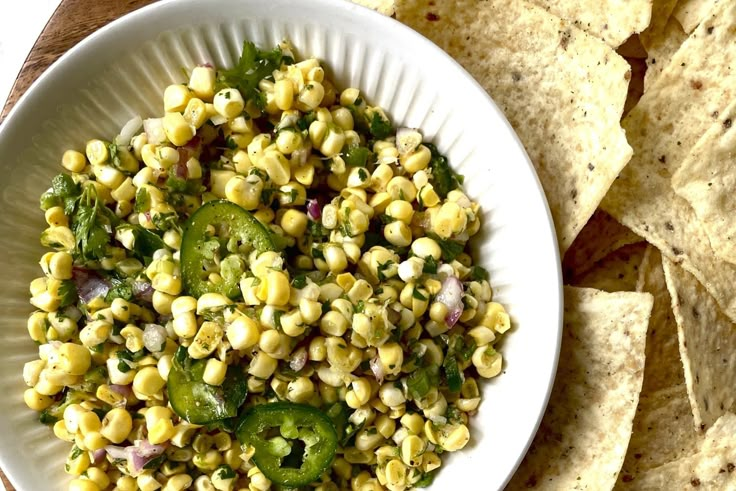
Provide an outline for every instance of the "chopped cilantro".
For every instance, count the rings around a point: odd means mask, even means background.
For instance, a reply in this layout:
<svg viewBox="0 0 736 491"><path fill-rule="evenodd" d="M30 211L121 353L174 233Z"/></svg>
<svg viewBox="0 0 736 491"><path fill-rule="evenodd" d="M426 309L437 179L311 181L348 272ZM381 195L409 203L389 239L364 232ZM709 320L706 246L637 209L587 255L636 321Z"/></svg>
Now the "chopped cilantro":
<svg viewBox="0 0 736 491"><path fill-rule="evenodd" d="M373 153L366 147L355 145L349 145L343 156L346 166L351 167L366 167L372 158Z"/></svg>
<svg viewBox="0 0 736 491"><path fill-rule="evenodd" d="M424 260L423 273L430 274L436 274L438 265L436 259L432 255L428 255Z"/></svg>
<svg viewBox="0 0 736 491"><path fill-rule="evenodd" d="M418 288L414 288L412 295L413 298L423 301L426 301L428 298L420 292Z"/></svg>
<svg viewBox="0 0 736 491"><path fill-rule="evenodd" d="M145 187L140 187L137 191L135 199L134 211L137 213L140 213L149 211L151 207L151 200L150 196Z"/></svg>
<svg viewBox="0 0 736 491"><path fill-rule="evenodd" d="M60 299L60 308L68 306L74 303L77 299L77 291L75 283L71 280L63 280L60 285L58 289L58 295Z"/></svg>
<svg viewBox="0 0 736 491"><path fill-rule="evenodd" d="M450 191L457 189L462 181L462 177L454 173L450 167L447 158L441 154L433 144L427 143L423 144L430 149L432 157L429 165L432 171L432 182L434 189L441 198L445 198Z"/></svg>
<svg viewBox="0 0 736 491"><path fill-rule="evenodd" d="M426 235L431 238L437 242L440 247L442 255L442 259L446 262L450 262L457 258L457 256L463 252L464 247L464 243L458 242L453 240L449 240L442 239L435 234L429 233Z"/></svg>
<svg viewBox="0 0 736 491"><path fill-rule="evenodd" d="M305 274L302 274L295 276L292 281L292 286L297 289L301 289L305 287L307 284L307 278Z"/></svg>
<svg viewBox="0 0 736 491"><path fill-rule="evenodd" d="M470 278L475 281L488 280L489 274L487 270L480 266L472 266L470 272Z"/></svg>
<svg viewBox="0 0 736 491"><path fill-rule="evenodd" d="M251 41L245 41L240 59L234 68L226 70L219 70L217 78L217 90L226 87L233 87L238 89L246 101L253 100L261 108L265 107L265 98L258 88L259 82L263 79L271 76L274 71L280 68L282 63L286 61L279 46L271 51L263 51L259 49Z"/></svg>
<svg viewBox="0 0 736 491"><path fill-rule="evenodd" d="M387 137L393 133L393 128L388 120L383 118L379 112L374 112L370 118L369 125L369 130L372 135L377 139L383 139Z"/></svg>
<svg viewBox="0 0 736 491"><path fill-rule="evenodd" d="M407 380L407 386L409 394L416 400L425 397L433 387L437 387L439 384L439 368L436 364L432 364L425 367L422 367L411 373Z"/></svg>

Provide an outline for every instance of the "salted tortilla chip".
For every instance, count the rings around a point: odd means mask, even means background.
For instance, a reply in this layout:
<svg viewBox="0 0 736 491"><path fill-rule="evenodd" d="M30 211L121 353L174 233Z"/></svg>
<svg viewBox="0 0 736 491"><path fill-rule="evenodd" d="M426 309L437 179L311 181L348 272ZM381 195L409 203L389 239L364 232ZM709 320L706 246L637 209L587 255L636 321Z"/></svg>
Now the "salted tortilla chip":
<svg viewBox="0 0 736 491"><path fill-rule="evenodd" d="M677 3L677 0L654 0L652 4L652 12L651 21L645 30L638 35L639 39L644 49L649 50L653 42L662 35Z"/></svg>
<svg viewBox="0 0 736 491"><path fill-rule="evenodd" d="M665 258L663 262L667 284L672 300L673 309L677 323L681 357L683 363L686 383L693 413L695 425L699 427L709 427L721 416L733 408L736 401L736 355L736 327L720 310L715 301L695 277Z"/></svg>
<svg viewBox="0 0 736 491"><path fill-rule="evenodd" d="M701 449L704 451L715 450L722 447L725 441L733 443L736 438L736 414L729 412L719 418L707 432Z"/></svg>
<svg viewBox="0 0 736 491"><path fill-rule="evenodd" d="M692 455L653 469L637 477L626 489L641 491L679 490L690 489L721 490L732 490L736 488L736 439L733 434L713 434L709 431L706 435L706 443L709 439L714 443L708 447L704 444L700 451ZM727 414L721 417L731 419L725 426L733 424L733 414ZM719 425L720 421L714 425L713 430Z"/></svg>
<svg viewBox="0 0 736 491"><path fill-rule="evenodd" d="M736 102L733 102L723 111L691 151L672 178L672 185L676 193L690 203L709 239L715 254L725 261L736 263L736 189L736 167L733 162L736 157Z"/></svg>
<svg viewBox="0 0 736 491"><path fill-rule="evenodd" d="M620 46L633 34L641 32L649 25L652 14L652 0L628 0L624 8L618 0L530 0L535 4L583 29L590 34L603 40L608 44L614 47Z"/></svg>
<svg viewBox="0 0 736 491"><path fill-rule="evenodd" d="M350 0L354 3L370 8L388 16L392 16L394 13L394 0Z"/></svg>
<svg viewBox="0 0 736 491"><path fill-rule="evenodd" d="M671 60L674 55L688 37L677 20L673 17L671 17L661 32L651 34L647 39L647 69L644 80L644 89L647 90L654 82Z"/></svg>
<svg viewBox="0 0 736 491"><path fill-rule="evenodd" d="M725 2L718 5L710 18L703 22L686 41L657 80L623 121L630 142L635 149L634 157L615 182L600 206L622 223L660 249L665 256L681 265L700 280L729 317L736 320L736 266L718 260L714 254L707 235L689 204L675 193L671 185L671 177L700 137L711 125L720 112L736 95L736 50L732 33L736 28L736 2Z"/></svg>
<svg viewBox="0 0 736 491"><path fill-rule="evenodd" d="M641 395L626 456L614 490L635 489L639 476L652 469L684 457L692 456L696 452L705 437L693 427L693 418L685 384L683 383L677 386L652 392L647 395Z"/></svg>
<svg viewBox="0 0 736 491"><path fill-rule="evenodd" d="M597 209L580 232L571 246L565 254L562 267L566 280L581 276L591 269L596 263L615 250L627 245L642 241L642 239L627 227L622 225L607 213L599 209Z"/></svg>
<svg viewBox="0 0 736 491"><path fill-rule="evenodd" d="M564 330L557 377L545 415L529 451L506 489L511 490L532 488L555 490L612 489L620 469L630 435L643 375L645 339L648 319L652 308L652 298L650 294L631 292L607 293L591 289L565 287Z"/></svg>
<svg viewBox="0 0 736 491"><path fill-rule="evenodd" d="M720 0L679 0L672 14L682 26L686 33L691 33L699 25L702 20L706 18L713 7Z"/></svg>
<svg viewBox="0 0 736 491"><path fill-rule="evenodd" d="M680 356L677 328L665 279L661 256L658 250L650 245L640 266L637 290L652 294L654 302L647 333L644 379L626 457L615 489L627 489L643 472L697 452L704 436L695 429Z"/></svg>
<svg viewBox="0 0 736 491"><path fill-rule="evenodd" d="M683 367L680 358L679 344L677 326L672 308L671 297L666 283L661 254L655 247L649 245L639 270L639 276L637 286L637 291L650 293L655 301L647 333L646 360L642 396L664 389L668 389L685 383Z"/></svg>
<svg viewBox="0 0 736 491"><path fill-rule="evenodd" d="M564 253L593 213L613 181L631 157L631 151L619 122L626 97L630 71L627 63L606 44L540 8L525 1L491 0L484 2L469 0L449 1L399 0L396 6L396 18L429 38L461 63L488 91L515 129L533 162L545 192L556 227L560 249Z"/></svg>
<svg viewBox="0 0 736 491"><path fill-rule="evenodd" d="M596 263L593 268L580 277L573 278L568 284L579 287L592 288L608 292L627 291L635 291L639 275L639 269L647 247L646 242L639 242L634 244L630 244L614 251L604 258Z"/></svg>

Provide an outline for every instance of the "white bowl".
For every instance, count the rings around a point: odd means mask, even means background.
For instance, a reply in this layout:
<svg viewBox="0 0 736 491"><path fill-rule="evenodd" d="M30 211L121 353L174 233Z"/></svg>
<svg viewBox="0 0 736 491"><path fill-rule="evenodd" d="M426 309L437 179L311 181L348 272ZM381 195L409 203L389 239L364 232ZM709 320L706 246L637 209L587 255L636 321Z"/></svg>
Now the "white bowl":
<svg viewBox="0 0 736 491"><path fill-rule="evenodd" d="M558 249L543 191L523 149L507 121L486 93L460 66L429 41L398 22L342 0L289 1L285 0L182 0L157 3L137 11L96 32L58 60L23 96L0 128L1 181L0 253L3 263L4 294L0 302L2 357L0 361L0 464L18 491L65 489L64 459L70 445L58 441L23 403L22 363L37 357L37 348L27 335L25 324L30 311L28 283L41 274L38 262L43 250L38 240L45 223L37 202L52 176L60 172L60 157L66 148L80 148L92 137L112 138L126 121L136 114L146 117L162 115L161 93L169 83L185 81L181 68L207 61L221 67L233 64L245 38L268 50L285 37L296 46L299 57L315 56L323 60L340 86L358 86L369 99L387 109L397 124L421 128L465 178L467 194L481 203L484 219L481 236L475 245L480 263L489 270L496 300L507 306L515 325L501 346L506 362L504 373L483 386L483 403L471 426L472 442L462 451L448 456L432 488L443 491L459 485L485 489L502 488L522 458L542 416L555 374L561 330L561 286Z"/></svg>

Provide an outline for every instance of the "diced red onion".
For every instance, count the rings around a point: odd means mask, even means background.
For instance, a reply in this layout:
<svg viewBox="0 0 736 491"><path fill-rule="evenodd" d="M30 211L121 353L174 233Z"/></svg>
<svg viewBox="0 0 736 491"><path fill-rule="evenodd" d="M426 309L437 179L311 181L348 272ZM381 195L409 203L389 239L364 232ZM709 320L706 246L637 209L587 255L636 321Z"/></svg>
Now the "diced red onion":
<svg viewBox="0 0 736 491"><path fill-rule="evenodd" d="M291 357L290 363L290 367L293 371L297 372L302 370L305 366L308 360L308 353L306 348L302 347L296 350L295 350Z"/></svg>
<svg viewBox="0 0 736 491"><path fill-rule="evenodd" d="M156 324L146 324L142 336L144 345L151 353L162 351L166 343L166 330L163 326Z"/></svg>
<svg viewBox="0 0 736 491"><path fill-rule="evenodd" d="M106 296L109 291L110 287L106 280L94 271L82 268L74 267L72 279L75 284L79 298L85 303L89 303L94 298Z"/></svg>
<svg viewBox="0 0 736 491"><path fill-rule="evenodd" d="M110 384L112 385L109 386L112 391L122 395L126 397L126 398L132 396L133 394L132 389L130 385L129 385Z"/></svg>
<svg viewBox="0 0 736 491"><path fill-rule="evenodd" d="M200 67L213 68L215 67L209 62L205 62L198 65L196 66Z"/></svg>
<svg viewBox="0 0 736 491"><path fill-rule="evenodd" d="M132 476L136 476L142 471L144 466L154 458L164 452L167 447L160 445L152 445L145 439L143 440L136 440L135 445L126 447L126 451L128 455L128 468Z"/></svg>
<svg viewBox="0 0 736 491"><path fill-rule="evenodd" d="M306 204L308 217L315 222L321 218L321 211L319 203L317 199L309 199Z"/></svg>
<svg viewBox="0 0 736 491"><path fill-rule="evenodd" d="M165 132L163 128L163 118L148 118L143 121L143 125L149 144L160 144L166 142L166 137Z"/></svg>
<svg viewBox="0 0 736 491"><path fill-rule="evenodd" d="M463 290L462 284L458 278L452 275L448 275L444 280L440 290L434 300L444 304L449 309L445 321L449 327L453 327L461 315L463 311L464 306L462 302Z"/></svg>
<svg viewBox="0 0 736 491"><path fill-rule="evenodd" d="M152 302L153 289L151 284L147 282L137 281L133 283L133 292L136 299L150 303Z"/></svg>
<svg viewBox="0 0 736 491"><path fill-rule="evenodd" d="M450 311L445 318L446 323L451 329L455 325L461 316L463 312L463 305Z"/></svg>
<svg viewBox="0 0 736 491"><path fill-rule="evenodd" d="M100 464L103 460L105 458L106 452L104 448L100 448L102 449L95 450L93 453L93 464L96 465Z"/></svg>
<svg viewBox="0 0 736 491"><path fill-rule="evenodd" d="M119 135L115 139L116 145L125 146L130 145L132 139L140 129L143 123L142 118L137 115L128 121L122 128Z"/></svg>
<svg viewBox="0 0 736 491"><path fill-rule="evenodd" d="M114 460L122 460L128 458L128 452L126 451L127 447L122 447L113 445L109 445L104 447L104 449L109 456Z"/></svg>
<svg viewBox="0 0 736 491"><path fill-rule="evenodd" d="M370 360L369 365L376 379L379 384L383 383L385 375L384 369L382 364L378 356L376 356Z"/></svg>

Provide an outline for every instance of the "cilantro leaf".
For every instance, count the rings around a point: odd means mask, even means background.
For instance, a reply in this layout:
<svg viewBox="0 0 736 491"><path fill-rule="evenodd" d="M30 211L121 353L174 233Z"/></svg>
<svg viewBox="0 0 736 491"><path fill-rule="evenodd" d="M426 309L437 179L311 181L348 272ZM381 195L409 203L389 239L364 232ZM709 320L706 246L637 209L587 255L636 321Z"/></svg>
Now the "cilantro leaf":
<svg viewBox="0 0 736 491"><path fill-rule="evenodd" d="M258 88L258 84L262 79L272 75L273 71L279 69L282 63L286 60L279 46L271 51L263 51L259 49L251 41L244 41L241 57L234 68L218 71L217 90L226 87L238 88L246 101L253 100L260 107L264 107L262 95Z"/></svg>
<svg viewBox="0 0 736 491"><path fill-rule="evenodd" d="M58 290L58 294L60 298L60 308L68 306L76 302L78 297L75 283L71 280L63 280L60 285Z"/></svg>
<svg viewBox="0 0 736 491"><path fill-rule="evenodd" d="M61 198L77 197L81 194L79 185L73 181L73 179L68 174L59 174L52 179L52 185L53 193Z"/></svg>
<svg viewBox="0 0 736 491"><path fill-rule="evenodd" d="M452 240L445 240L433 233L429 233L426 235L436 241L440 247L443 261L450 262L454 260L457 256L463 252L465 245L466 244Z"/></svg>
<svg viewBox="0 0 736 491"><path fill-rule="evenodd" d="M489 274L487 270L480 266L472 266L470 272L470 278L475 281L480 281L489 279Z"/></svg>
<svg viewBox="0 0 736 491"><path fill-rule="evenodd" d="M451 191L458 188L462 178L453 172L449 165L447 158L441 154L433 144L429 143L424 143L430 150L432 155L429 166L432 170L432 182L434 189L441 198L446 198L447 194Z"/></svg>
<svg viewBox="0 0 736 491"><path fill-rule="evenodd" d="M370 118L369 123L369 130L371 134L377 139L383 139L387 137L393 133L393 128L391 124L388 120L383 118L379 112L374 112Z"/></svg>
<svg viewBox="0 0 736 491"><path fill-rule="evenodd" d="M149 211L151 207L151 199L149 194L145 187L140 187L136 193L134 209L135 213L140 213Z"/></svg>

